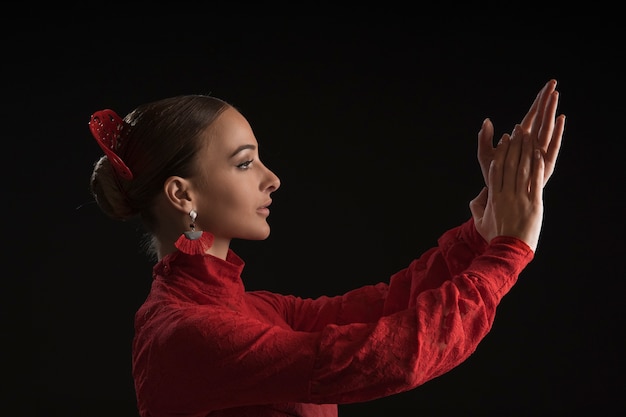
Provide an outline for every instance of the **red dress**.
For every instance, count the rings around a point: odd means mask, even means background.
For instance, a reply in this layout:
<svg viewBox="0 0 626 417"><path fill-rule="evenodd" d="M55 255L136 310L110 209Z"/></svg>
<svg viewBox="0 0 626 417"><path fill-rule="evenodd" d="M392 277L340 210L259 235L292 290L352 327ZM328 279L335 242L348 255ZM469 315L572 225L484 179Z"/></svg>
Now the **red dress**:
<svg viewBox="0 0 626 417"><path fill-rule="evenodd" d="M514 284L523 268L532 260L533 252L523 241L510 237L497 237L488 245L479 234L471 220L444 233L433 248L392 276L388 282L365 286L339 296L308 299L262 291L246 292L240 276L245 263L231 250L226 260L207 255L188 255L178 252L165 256L154 268L154 279L150 293L136 314L133 347L133 371L139 412L142 417L189 416L305 416L310 417L337 416L337 404L367 401L412 389L452 369L470 356L491 328L497 305Z"/></svg>

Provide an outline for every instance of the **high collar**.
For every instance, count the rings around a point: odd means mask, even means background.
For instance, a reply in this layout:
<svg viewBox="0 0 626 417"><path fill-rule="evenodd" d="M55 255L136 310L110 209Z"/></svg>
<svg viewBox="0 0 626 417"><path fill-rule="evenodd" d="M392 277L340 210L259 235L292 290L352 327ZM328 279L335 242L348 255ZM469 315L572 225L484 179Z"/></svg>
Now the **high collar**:
<svg viewBox="0 0 626 417"><path fill-rule="evenodd" d="M245 291L241 278L241 274L245 265L244 261L229 248L226 260L208 254L204 255L189 255L179 251L169 254L160 260L153 268L153 279L162 279L173 284L182 285L188 289L193 289L202 293L212 295Z"/></svg>

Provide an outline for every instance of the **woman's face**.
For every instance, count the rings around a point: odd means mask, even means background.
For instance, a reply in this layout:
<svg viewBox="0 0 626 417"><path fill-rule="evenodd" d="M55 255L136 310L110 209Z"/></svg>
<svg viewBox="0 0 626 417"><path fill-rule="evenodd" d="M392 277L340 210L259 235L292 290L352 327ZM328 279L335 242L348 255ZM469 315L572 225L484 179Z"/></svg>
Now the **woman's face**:
<svg viewBox="0 0 626 417"><path fill-rule="evenodd" d="M199 165L199 175L194 178L200 197L196 204L197 216L196 223L199 229L208 231L214 234L216 239L229 240L233 238L255 240L265 239L269 236L270 228L267 219L271 202L270 194L280 187L280 179L260 161L257 141L247 120L235 108L227 108L205 132L207 145L201 150L197 161Z"/></svg>

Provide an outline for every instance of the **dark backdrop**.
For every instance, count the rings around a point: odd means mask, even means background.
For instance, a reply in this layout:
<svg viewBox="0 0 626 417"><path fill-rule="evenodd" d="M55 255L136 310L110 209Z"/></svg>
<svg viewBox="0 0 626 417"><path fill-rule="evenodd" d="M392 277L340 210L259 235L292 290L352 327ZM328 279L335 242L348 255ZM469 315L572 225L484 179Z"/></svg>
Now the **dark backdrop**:
<svg viewBox="0 0 626 417"><path fill-rule="evenodd" d="M133 315L148 292L152 265L139 249L140 229L136 223L118 223L103 217L88 193L88 177L100 152L86 126L92 111L110 107L122 115L141 103L177 94L210 93L230 101L250 120L261 146L262 158L283 180L272 206L272 235L264 242L233 242L234 249L246 260L245 283L249 289L266 289L308 297L337 294L357 286L384 280L435 243L439 234L469 218L468 202L479 192L482 181L476 158L476 134L484 117L492 117L498 137L521 119L539 88L550 78L558 79L562 112L567 114L566 133L557 169L545 192L545 226L536 257L500 306L493 329L470 358L454 370L408 393L363 404L340 405L340 417L371 415L479 416L607 415L610 409L624 411L624 244L623 95L623 28L606 20L543 18L521 24L505 18L461 24L442 19L384 16L369 19L191 16L173 15L165 18L25 19L4 36L7 102L3 116L8 149L19 148L4 155L8 218L8 265L18 264L11 276L31 286L26 304L9 293L5 317L19 330L18 317L29 317L31 337L15 336L13 366L22 353L30 374L19 370L14 397L24 416L136 416L130 362Z"/></svg>

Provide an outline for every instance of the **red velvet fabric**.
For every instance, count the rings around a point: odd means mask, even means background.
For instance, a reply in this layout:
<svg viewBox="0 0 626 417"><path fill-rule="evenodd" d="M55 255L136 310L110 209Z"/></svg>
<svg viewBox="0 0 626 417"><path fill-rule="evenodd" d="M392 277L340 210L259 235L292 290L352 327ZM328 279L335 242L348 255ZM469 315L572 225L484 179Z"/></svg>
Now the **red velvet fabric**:
<svg viewBox="0 0 626 417"><path fill-rule="evenodd" d="M178 252L163 258L154 268L154 279L150 293L136 315L133 348L133 369L139 412L142 417L197 416L277 416L337 417L337 404L367 401L412 389L454 368L471 355L492 326L497 305L514 284L520 273L533 257L533 251L519 239L498 236L488 245L477 232L471 219L441 236L437 245L384 282L359 288L340 296L307 299L262 291L246 291L240 276L245 264L232 250L225 261L208 255L188 255Z"/></svg>

